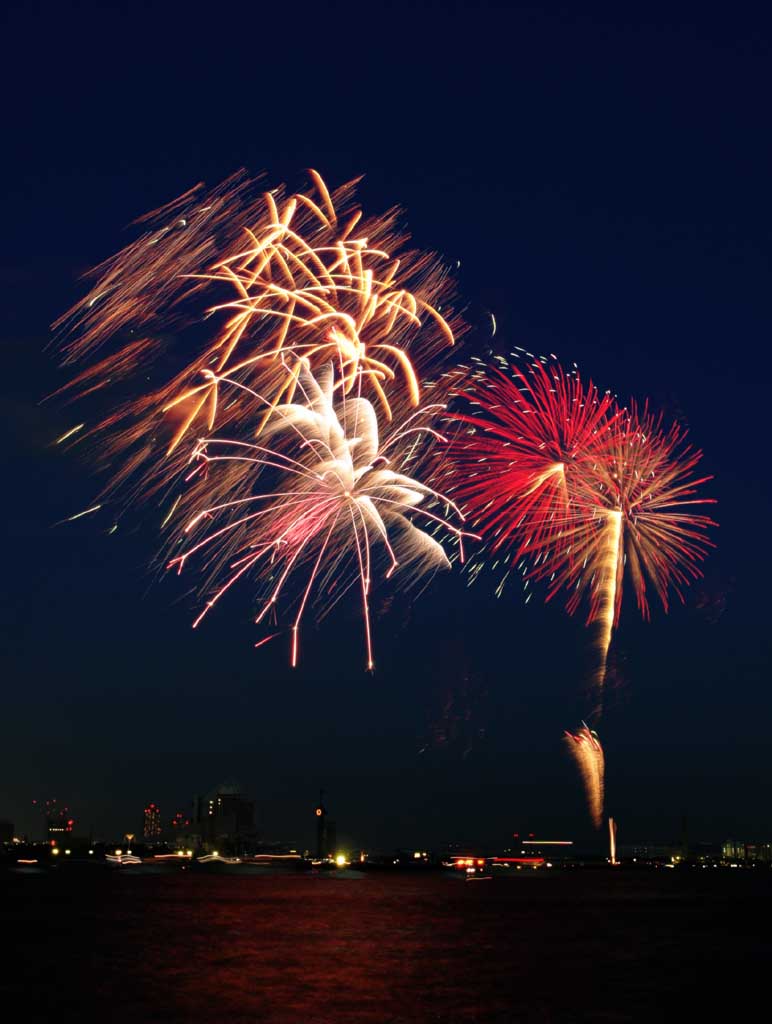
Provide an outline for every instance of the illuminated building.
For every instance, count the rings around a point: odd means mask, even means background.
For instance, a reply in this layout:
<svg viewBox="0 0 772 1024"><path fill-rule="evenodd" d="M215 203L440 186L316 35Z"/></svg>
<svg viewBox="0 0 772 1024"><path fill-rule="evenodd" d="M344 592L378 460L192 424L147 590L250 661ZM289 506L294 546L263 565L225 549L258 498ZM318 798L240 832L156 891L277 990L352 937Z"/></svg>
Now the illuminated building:
<svg viewBox="0 0 772 1024"><path fill-rule="evenodd" d="M675 863L677 857L680 861L683 856L683 844L645 841L641 841L618 846L618 854L620 859L627 860L640 864Z"/></svg>
<svg viewBox="0 0 772 1024"><path fill-rule="evenodd" d="M161 816L160 808L152 802L144 807L143 828L143 837L146 841L153 842L158 841L162 833Z"/></svg>
<svg viewBox="0 0 772 1024"><path fill-rule="evenodd" d="M246 845L255 839L254 814L254 803L243 794L239 785L233 782L223 784L206 796L195 798L195 831L203 847L232 852L244 852Z"/></svg>
<svg viewBox="0 0 772 1024"><path fill-rule="evenodd" d="M772 863L772 843L762 843L728 840L722 844L722 856L725 861L760 863Z"/></svg>

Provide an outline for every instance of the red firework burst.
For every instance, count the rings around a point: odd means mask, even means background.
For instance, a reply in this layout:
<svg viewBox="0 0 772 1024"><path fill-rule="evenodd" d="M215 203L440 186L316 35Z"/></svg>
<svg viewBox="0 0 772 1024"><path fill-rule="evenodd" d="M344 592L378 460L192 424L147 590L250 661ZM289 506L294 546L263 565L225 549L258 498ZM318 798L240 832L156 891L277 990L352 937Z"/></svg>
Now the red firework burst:
<svg viewBox="0 0 772 1024"><path fill-rule="evenodd" d="M699 564L711 544L706 532L715 522L694 508L713 500L699 496L699 487L711 478L693 473L703 454L686 443L686 432L677 425L665 430L662 419L643 408L619 409L610 395L600 395L592 383L584 387L577 372L566 373L552 360L531 362L524 371L517 366L478 372L462 393L479 411L455 411L451 417L465 426L452 450L453 475L457 482L450 489L476 529L488 539L491 552L519 568L527 578L547 581L547 599L567 590L567 608L572 614L586 598L589 622L604 623L604 650L620 615L623 578L629 576L641 615L649 618L649 584L667 611L671 588L683 601L683 587L700 575Z"/></svg>
<svg viewBox="0 0 772 1024"><path fill-rule="evenodd" d="M484 533L493 553L504 551L517 560L523 554L543 554L555 541L570 513L571 497L592 464L607 453L612 429L618 415L611 394L601 394L591 381L585 386L576 370L567 372L553 359L535 360L521 366L501 360L504 368L485 366L474 372L470 381L454 390L472 409L453 413L450 418L466 426L453 447L454 494L476 526Z"/></svg>
<svg viewBox="0 0 772 1024"><path fill-rule="evenodd" d="M683 602L685 586L702 575L699 565L712 545L706 530L717 525L709 516L695 512L695 506L714 503L714 499L699 496L698 490L711 476L696 477L694 471L703 454L686 442L686 431L676 424L665 430L662 415L653 415L646 406L640 413L634 403L615 422L602 457L587 463L577 478L570 509L560 533L560 541L532 575L550 579L548 597L565 588L571 593L566 606L572 614L586 595L589 602L588 622L606 618L614 627L620 619L624 576L630 579L642 617L650 618L649 584L667 612L671 589Z"/></svg>

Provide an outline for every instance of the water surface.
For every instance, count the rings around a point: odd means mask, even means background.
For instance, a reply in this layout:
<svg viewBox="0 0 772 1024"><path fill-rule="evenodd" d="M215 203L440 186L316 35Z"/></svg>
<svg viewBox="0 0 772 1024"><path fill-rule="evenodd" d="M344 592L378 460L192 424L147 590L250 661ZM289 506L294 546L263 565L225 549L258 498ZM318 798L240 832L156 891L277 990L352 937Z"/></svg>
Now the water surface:
<svg viewBox="0 0 772 1024"><path fill-rule="evenodd" d="M772 963L769 920L772 873L713 871L548 871L471 884L445 876L213 876L187 871L163 875L120 869L91 872L86 878L61 873L0 877L3 930L13 943L2 961L2 1006L20 1006L22 1021L99 1021L114 1024L242 1024L360 1024L645 1021L713 1019L725 1009L738 1014L762 993Z"/></svg>

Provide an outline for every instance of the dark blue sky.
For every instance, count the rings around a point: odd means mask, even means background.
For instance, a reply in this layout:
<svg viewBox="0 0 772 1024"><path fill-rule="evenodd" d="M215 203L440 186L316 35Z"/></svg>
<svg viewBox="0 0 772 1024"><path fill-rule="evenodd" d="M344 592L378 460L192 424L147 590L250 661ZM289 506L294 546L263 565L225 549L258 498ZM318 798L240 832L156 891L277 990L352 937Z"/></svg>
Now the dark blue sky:
<svg viewBox="0 0 772 1024"><path fill-rule="evenodd" d="M322 5L310 16L291 5L166 5L26 5L4 14L5 158L2 167L3 409L10 432L2 452L5 493L0 813L33 830L32 798L66 797L80 820L100 830L136 828L142 804L153 799L170 813L224 778L236 776L256 798L265 834L308 841L316 789L323 783L341 835L366 845L508 835L521 829L587 835L582 793L559 739L580 715L587 634L558 607L523 606L516 590L497 603L483 583L468 591L459 578L440 579L414 604L398 597L377 626L378 670L364 676L356 620L342 615L309 632L302 669L290 674L282 647L253 652L248 601L192 634L190 605L174 579L155 584L147 568L155 533L139 519L109 538L95 519L55 529L50 525L86 505L97 487L86 463L49 447L72 415L38 401L57 379L47 325L82 293L77 274L124 244L126 223L202 179L214 183L241 165L297 186L310 165L335 184L364 172L363 200L371 211L402 203L417 242L461 263L459 285L473 319L494 310L500 337L536 352L555 352L622 396L647 397L687 422L715 479L718 548L685 605L643 626L628 607L616 642L616 682L601 732L607 755L608 808L620 821L620 840L677 834L685 810L694 837L771 836L770 671L767 426L770 355L770 24L755 4L712 12L703 5L593 5L595 13L476 4Z"/></svg>

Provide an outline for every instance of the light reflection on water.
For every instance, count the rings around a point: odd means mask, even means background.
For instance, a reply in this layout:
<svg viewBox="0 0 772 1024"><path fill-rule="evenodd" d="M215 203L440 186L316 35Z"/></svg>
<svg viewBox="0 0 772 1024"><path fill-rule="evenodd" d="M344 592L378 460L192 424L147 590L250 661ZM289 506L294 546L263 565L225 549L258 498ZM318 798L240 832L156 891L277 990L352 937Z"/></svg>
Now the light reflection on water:
<svg viewBox="0 0 772 1024"><path fill-rule="evenodd" d="M769 881L715 872L709 882L672 871L633 875L622 872L550 873L474 886L442 876L353 876L145 874L118 871L90 877L5 877L0 882L4 920L17 941L3 971L2 1000L19 1000L28 1020L101 1020L116 1024L262 1022L276 1024L382 1024L541 1021L663 1020L662 1006L706 997L717 985L710 964L723 961L724 978L746 988L760 982L770 949L763 927L740 926L741 915L768 897Z"/></svg>

